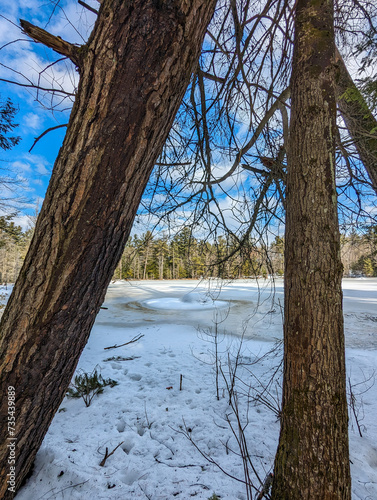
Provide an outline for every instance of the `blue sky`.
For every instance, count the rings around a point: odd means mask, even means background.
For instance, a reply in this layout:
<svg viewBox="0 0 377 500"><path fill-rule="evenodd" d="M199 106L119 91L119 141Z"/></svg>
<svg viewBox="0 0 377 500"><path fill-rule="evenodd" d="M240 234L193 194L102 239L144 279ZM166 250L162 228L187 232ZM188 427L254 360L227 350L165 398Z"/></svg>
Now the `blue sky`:
<svg viewBox="0 0 377 500"><path fill-rule="evenodd" d="M0 68L0 78L24 83L39 82L43 88L62 88L73 93L79 78L72 64L65 61L51 67L51 63L62 57L53 51L31 41L19 29L19 18L24 19L72 43L82 44L87 39L96 17L78 4L76 0L13 0L11 4L6 0L0 0ZM14 176L23 180L22 188L17 191L24 199L23 203L14 204L21 210L17 220L24 228L28 221L27 214L32 215L41 207L55 160L64 137L65 128L50 132L37 143L30 154L29 150L36 137L40 136L45 130L68 122L69 114L73 98L63 98L59 93L53 103L55 111L48 109L51 105L51 94L0 81L0 94L3 102L8 96L19 109L16 119L19 126L15 133L23 138L20 144L8 152L0 152L1 158L12 171ZM230 200L221 192L224 216L228 216ZM220 175L228 170L229 165L216 165L213 170ZM190 212L178 214L179 227L189 217ZM232 178L227 181L232 186L224 186L229 190L236 181ZM87 0L90 4L98 9L98 4L93 0ZM135 227L136 232L142 232L146 229ZM147 225L150 219L145 217ZM47 71L43 71L46 67L50 67Z"/></svg>
<svg viewBox="0 0 377 500"><path fill-rule="evenodd" d="M30 84L39 82L42 87L60 89L73 93L79 77L72 64L66 60L50 65L62 57L40 44L35 43L22 33L19 24L19 18L24 19L72 43L80 44L85 42L95 21L95 15L79 5L76 0L0 0L0 79ZM0 208L2 199L15 195L23 200L12 203L20 212L16 222L26 228L29 222L28 215L34 215L41 207L55 160L64 137L65 128L51 131L37 143L30 154L29 150L35 139L48 129L68 122L73 99L58 93L52 102L50 93L10 84L0 80L0 96L3 103L9 96L19 110L15 120L19 125L15 132L22 137L21 143L8 152L0 152L0 168L10 169L11 175L22 182L16 193L10 193L1 188L1 176L7 175L6 170L0 171ZM217 194L220 207L225 218L229 218L231 225L235 203L242 208L243 193L237 191L240 182L245 182L246 197L251 176L242 170L222 184L224 191ZM219 162L213 168L213 174L220 176L229 170L230 162ZM239 131L241 143L248 140L248 134L252 133L245 124ZM177 214L179 226L189 219L190 212ZM96 0L87 0L93 7L98 8ZM233 202L227 195L234 190ZM142 233L145 229L135 227L135 231ZM246 220L249 214L245 213Z"/></svg>
<svg viewBox="0 0 377 500"><path fill-rule="evenodd" d="M24 19L72 43L84 43L94 22L94 15L71 0L54 1L48 0L0 0L0 78L27 84L39 82L43 88L63 88L69 92L73 92L78 80L78 76L70 62L64 61L49 67L46 71L42 71L61 57L53 51L31 41L19 29L19 19ZM0 176L9 175L20 180L21 185L14 194L0 189L0 197L22 197L22 201L13 200L12 205L21 211L17 220L23 226L27 225L27 214L33 215L40 208L47 188L53 165L65 135L65 128L50 132L39 141L29 153L35 139L49 128L68 122L73 99L57 94L55 100L51 103L51 95L45 92L12 84L0 80L0 95L3 103L9 96L18 110L15 120L19 125L14 134L22 136L21 142L10 151L0 152L1 168L6 168ZM54 110L49 110L52 103Z"/></svg>

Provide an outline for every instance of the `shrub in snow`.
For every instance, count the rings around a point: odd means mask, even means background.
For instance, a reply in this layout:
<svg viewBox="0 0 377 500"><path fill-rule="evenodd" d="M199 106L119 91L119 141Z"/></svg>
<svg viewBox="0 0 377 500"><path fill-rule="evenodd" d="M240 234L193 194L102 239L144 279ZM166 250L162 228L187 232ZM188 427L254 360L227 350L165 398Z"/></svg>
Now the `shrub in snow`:
<svg viewBox="0 0 377 500"><path fill-rule="evenodd" d="M84 400L86 407L89 407L94 396L101 394L106 386L114 387L114 386L118 385L118 382L109 378L108 379L104 379L101 374L98 373L96 367L91 374L84 372L80 374L75 376L74 381L71 385L67 392L67 397L80 398L80 396Z"/></svg>

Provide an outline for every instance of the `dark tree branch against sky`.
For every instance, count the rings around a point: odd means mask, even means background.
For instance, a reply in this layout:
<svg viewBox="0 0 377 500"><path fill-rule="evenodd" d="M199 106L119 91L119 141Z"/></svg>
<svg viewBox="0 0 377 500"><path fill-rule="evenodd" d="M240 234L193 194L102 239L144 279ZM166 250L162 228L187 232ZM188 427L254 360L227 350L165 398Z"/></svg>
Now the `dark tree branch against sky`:
<svg viewBox="0 0 377 500"><path fill-rule="evenodd" d="M336 50L336 59L338 66L338 75L336 80L337 98L339 109L346 126L368 175L371 184L377 196L377 121L362 94L356 86L338 50Z"/></svg>
<svg viewBox="0 0 377 500"><path fill-rule="evenodd" d="M244 233L251 229L247 221L253 217L253 205L260 195L266 170L261 158L275 158L286 141L290 103L285 91L289 79L291 54L293 43L293 1L279 2L272 0L217 1L216 13L209 27L199 62L160 159L157 163L139 209L134 232L143 232L157 225L158 229L179 231L184 224L202 229L205 217L205 230L212 238L227 231L242 242ZM19 205L23 213L35 212L35 206L40 207L53 160L63 134L58 125L65 123L77 87L79 62L79 48L97 14L73 0L61 0L56 4L49 0L43 10L31 11L32 4L3 9L4 15L18 23L15 16L34 21L23 25L34 30L34 40L26 37L20 29L0 18L0 87L6 89L22 100L20 108L20 131L24 139L21 145L7 155L17 171L25 178L29 204ZM338 119L339 127L336 176L339 196L339 209L342 231L372 224L377 220L373 209L375 195L355 145L355 140ZM357 68L367 66L362 60L367 42L373 50L377 7L371 0L347 0L336 5L336 25L337 43L354 81L361 89ZM272 238L284 231L284 176L275 177L264 197L260 219L269 218ZM44 32L47 45L53 45L62 53L58 55L36 42ZM17 81L17 86L6 85L2 78ZM37 137L41 137L31 154L27 154ZM284 173L286 166L285 159L278 168ZM366 132L374 139L376 134L372 129ZM258 223L257 229L261 235L264 227ZM31 97L21 87L23 81ZM208 156L212 162L212 168L208 168ZM47 107L54 112L48 116ZM37 87L32 95L32 85ZM372 104L370 111L376 113Z"/></svg>

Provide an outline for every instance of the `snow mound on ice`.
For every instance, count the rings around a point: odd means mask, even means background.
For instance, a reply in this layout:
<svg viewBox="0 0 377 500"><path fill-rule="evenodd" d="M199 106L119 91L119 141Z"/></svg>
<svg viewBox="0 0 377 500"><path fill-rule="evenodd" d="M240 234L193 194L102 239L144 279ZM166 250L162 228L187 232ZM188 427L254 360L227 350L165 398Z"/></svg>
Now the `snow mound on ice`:
<svg viewBox="0 0 377 500"><path fill-rule="evenodd" d="M168 310L198 310L223 308L229 306L228 301L213 300L208 294L201 292L189 292L181 298L166 297L164 298L149 299L142 302L143 306L151 309Z"/></svg>

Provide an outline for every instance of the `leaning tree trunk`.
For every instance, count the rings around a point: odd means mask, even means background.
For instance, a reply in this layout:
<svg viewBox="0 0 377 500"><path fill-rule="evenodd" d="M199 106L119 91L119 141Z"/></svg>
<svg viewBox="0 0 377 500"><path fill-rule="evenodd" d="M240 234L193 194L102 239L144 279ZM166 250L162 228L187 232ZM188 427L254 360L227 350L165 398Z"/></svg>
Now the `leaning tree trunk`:
<svg viewBox="0 0 377 500"><path fill-rule="evenodd" d="M345 380L345 361L341 287L342 267L341 263L334 167L335 161L335 135L336 119L333 8L331 1L298 0L296 6L296 27L291 86L292 102L288 163L286 213L284 357L283 401L280 439L276 457L272 495L273 500L308 500L351 499L348 441L348 419Z"/></svg>
<svg viewBox="0 0 377 500"><path fill-rule="evenodd" d="M338 50L336 52L336 60L338 64L338 75L336 83L336 89L339 109L349 133L352 138L360 159L366 170L375 193L377 194L377 121L361 93L356 86L352 79Z"/></svg>
<svg viewBox="0 0 377 500"><path fill-rule="evenodd" d="M214 10L215 0L178 0L167 2L151 0L103 0L93 33L87 44L80 49L25 22L21 25L29 35L71 58L80 68L81 78L65 139L56 161L50 183L28 254L2 319L0 353L1 414L7 423L9 386L15 389L16 432L2 423L0 456L1 474L0 498L11 499L28 471L52 419L64 396L129 234L140 199L154 164L161 150L183 96L199 54L206 29ZM14 467L10 462L10 444L16 445Z"/></svg>

